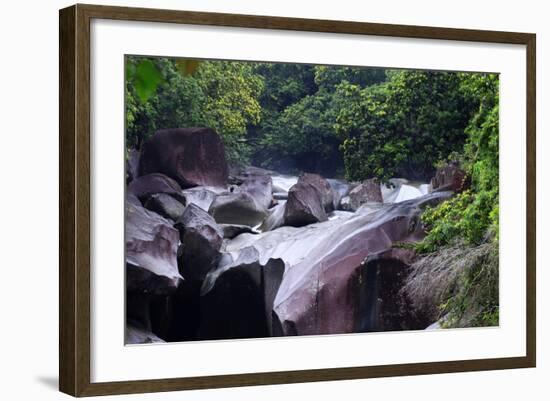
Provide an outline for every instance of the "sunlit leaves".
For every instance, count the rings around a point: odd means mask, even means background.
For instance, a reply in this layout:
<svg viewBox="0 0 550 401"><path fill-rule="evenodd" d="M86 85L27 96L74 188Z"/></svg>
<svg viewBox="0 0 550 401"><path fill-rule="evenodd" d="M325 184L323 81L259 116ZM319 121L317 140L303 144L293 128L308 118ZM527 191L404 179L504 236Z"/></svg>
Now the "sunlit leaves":
<svg viewBox="0 0 550 401"><path fill-rule="evenodd" d="M142 103L146 103L149 98L154 94L163 78L161 73L151 59L143 59L136 64L128 63L126 71L127 75L126 79L128 82L132 82L133 86L138 97Z"/></svg>
<svg viewBox="0 0 550 401"><path fill-rule="evenodd" d="M454 151L462 151L466 135L464 131L474 111L474 103L460 92L460 76L456 73L434 72L409 70L395 71L389 70L387 74L388 80L381 84L364 87L344 82L336 87L345 101L344 106L339 110L335 128L340 137L345 140L354 138L354 141L345 141L342 147L348 179L359 180L376 176L383 181L396 176L427 180L433 172L435 163L444 158Z"/></svg>
<svg viewBox="0 0 550 401"><path fill-rule="evenodd" d="M133 88L138 98L142 103L146 103L154 94L162 83L166 82L167 77L164 76L157 65L161 59L141 58L127 58L126 69L126 80ZM196 72L200 64L200 60L186 59L176 59L175 64L180 74L184 77L188 76Z"/></svg>
<svg viewBox="0 0 550 401"><path fill-rule="evenodd" d="M421 251L435 251L438 247L447 245L457 239L476 244L491 238L498 240L499 222L499 135L498 74L461 74L461 92L476 104L477 110L470 120L465 130L467 138L462 157L463 166L471 178L473 189L424 213L422 217L428 229L428 234L425 240L418 246Z"/></svg>

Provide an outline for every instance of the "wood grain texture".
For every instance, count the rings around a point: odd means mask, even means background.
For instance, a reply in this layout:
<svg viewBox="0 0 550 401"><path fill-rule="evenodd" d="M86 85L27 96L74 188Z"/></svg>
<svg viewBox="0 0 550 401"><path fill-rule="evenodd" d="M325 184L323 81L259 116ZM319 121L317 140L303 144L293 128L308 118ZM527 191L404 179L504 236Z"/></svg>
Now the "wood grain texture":
<svg viewBox="0 0 550 401"><path fill-rule="evenodd" d="M59 141L60 159L59 215L60 233L59 299L60 327L59 349L60 355L59 382L61 391L74 396L84 396L212 388L366 378L534 367L536 363L536 313L535 298L536 274L535 261L536 239L535 137L536 103L536 39L534 34L352 22L163 10L87 5L76 5L60 11L59 21L60 31L60 101L59 105L60 133ZM527 293L526 356L524 357L341 368L166 379L97 383L90 383L90 105L90 22L91 18L250 28L272 29L413 38L519 44L527 47L527 258L526 263Z"/></svg>
<svg viewBox="0 0 550 401"><path fill-rule="evenodd" d="M71 394L75 393L75 375L76 365L74 357L76 350L76 334L75 325L76 321L75 298L76 285L75 280L75 193L75 164L75 137L76 131L75 122L76 116L74 112L76 101L75 82L76 78L75 69L76 62L75 55L75 6L60 12L59 57L59 124L60 128L59 139L59 250L59 375L59 386L61 391Z"/></svg>
<svg viewBox="0 0 550 401"><path fill-rule="evenodd" d="M527 44L527 74L526 78L527 98L527 120L526 124L527 158L527 186L526 203L527 207L526 236L526 290L527 296L526 309L527 357L532 367L536 367L536 35L530 35Z"/></svg>

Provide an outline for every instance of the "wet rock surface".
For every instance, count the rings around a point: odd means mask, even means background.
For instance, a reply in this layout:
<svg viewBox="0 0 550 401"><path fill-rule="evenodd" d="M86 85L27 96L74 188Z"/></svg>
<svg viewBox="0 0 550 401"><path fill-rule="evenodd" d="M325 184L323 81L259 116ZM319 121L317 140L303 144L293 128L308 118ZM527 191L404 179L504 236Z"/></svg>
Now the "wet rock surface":
<svg viewBox="0 0 550 401"><path fill-rule="evenodd" d="M356 312L359 307L361 291L349 291L361 279L360 269L364 260L370 255L391 249L396 242L411 242L419 240L423 234L419 221L419 216L422 206L446 199L449 195L439 194L388 206L375 211L357 215L347 219L334 220L316 225L316 233L312 233L301 243L289 232L289 238L277 240L277 249L286 250L283 258L289 265L274 304L274 312L284 335L339 333L354 332L359 325ZM308 249L307 254L298 256L298 247ZM274 251L266 251L270 254Z"/></svg>
<svg viewBox="0 0 550 401"><path fill-rule="evenodd" d="M178 271L176 255L179 238L179 233L172 225L172 223L159 215L139 206L127 202L125 210L126 216L125 235L126 247L127 290L156 294L165 294L174 291L182 278Z"/></svg>

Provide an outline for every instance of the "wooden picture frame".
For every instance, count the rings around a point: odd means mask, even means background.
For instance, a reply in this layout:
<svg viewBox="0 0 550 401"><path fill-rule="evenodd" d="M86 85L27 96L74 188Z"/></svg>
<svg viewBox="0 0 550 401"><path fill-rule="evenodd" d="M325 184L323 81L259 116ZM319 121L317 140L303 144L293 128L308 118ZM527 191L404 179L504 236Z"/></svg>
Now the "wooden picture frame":
<svg viewBox="0 0 550 401"><path fill-rule="evenodd" d="M227 387L367 378L534 367L536 363L535 250L536 244L535 131L536 109L535 77L536 71L536 38L534 34L337 21L244 15L86 5L80 4L60 10L59 23L60 30L59 111L60 131L59 222L60 226L59 355L59 387L62 392L75 396L86 396ZM90 319L90 209L90 20L101 19L250 28L382 36L526 45L527 94L526 141L527 145L526 288L526 357L513 357L358 367L352 367L226 375L92 383L90 379L91 346Z"/></svg>

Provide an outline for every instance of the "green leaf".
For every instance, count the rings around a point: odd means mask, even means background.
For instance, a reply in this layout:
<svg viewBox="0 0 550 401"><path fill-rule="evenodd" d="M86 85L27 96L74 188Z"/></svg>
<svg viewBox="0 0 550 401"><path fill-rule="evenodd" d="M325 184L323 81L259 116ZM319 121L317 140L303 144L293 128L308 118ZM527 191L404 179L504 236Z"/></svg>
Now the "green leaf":
<svg viewBox="0 0 550 401"><path fill-rule="evenodd" d="M142 103L146 103L149 98L154 94L162 80L162 75L158 69L152 61L147 59L142 61L137 65L134 76L134 85L136 92Z"/></svg>

